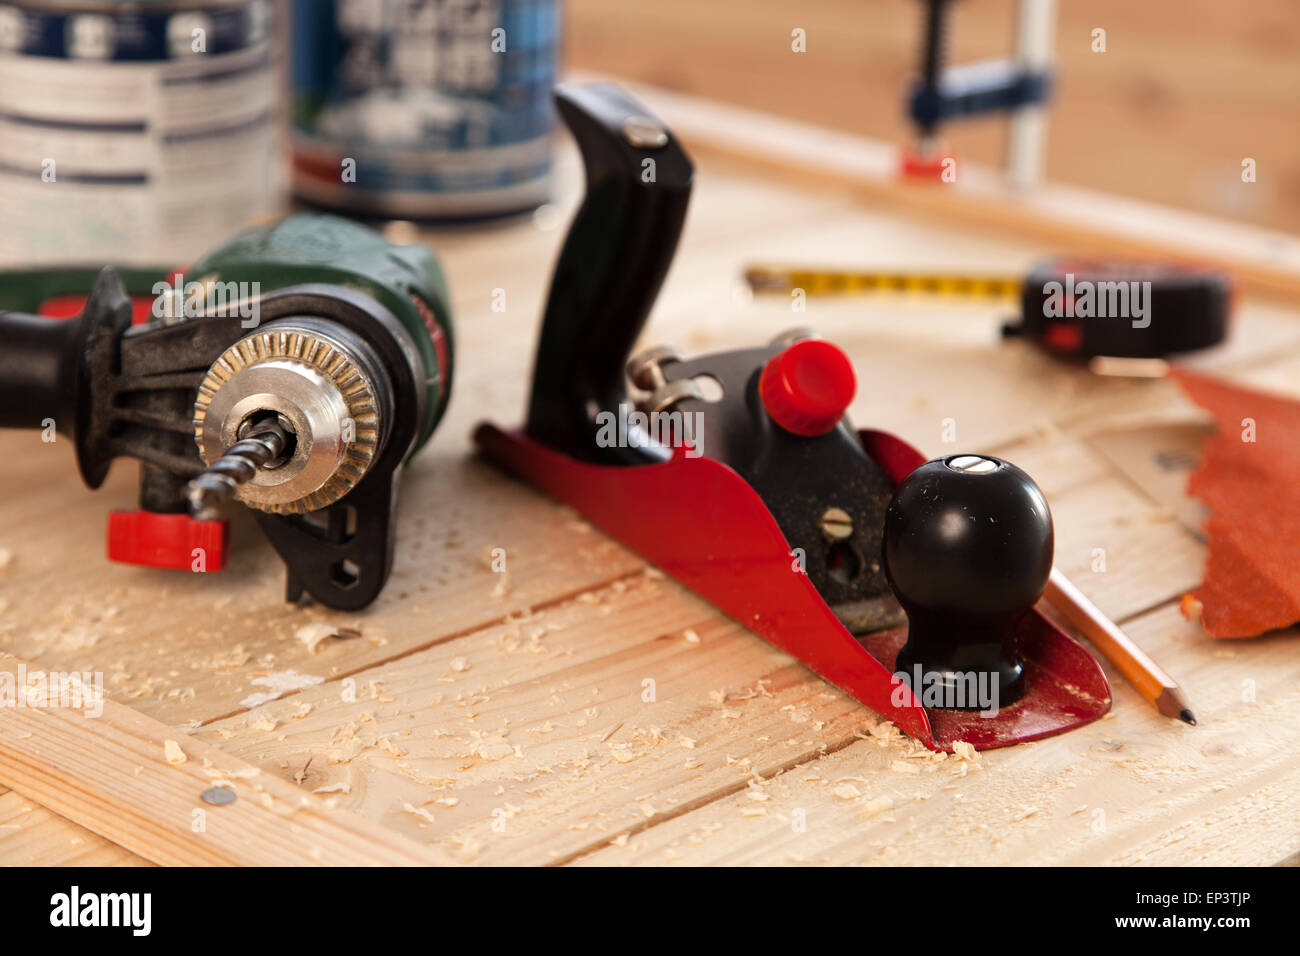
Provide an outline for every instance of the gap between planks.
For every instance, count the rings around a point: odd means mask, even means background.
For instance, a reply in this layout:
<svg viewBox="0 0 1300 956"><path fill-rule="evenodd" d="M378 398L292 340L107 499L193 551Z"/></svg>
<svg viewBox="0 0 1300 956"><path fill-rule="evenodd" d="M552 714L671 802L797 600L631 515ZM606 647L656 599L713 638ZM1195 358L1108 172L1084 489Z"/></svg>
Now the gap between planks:
<svg viewBox="0 0 1300 956"><path fill-rule="evenodd" d="M574 600L584 593L606 590L621 581L627 581L642 576L646 570L642 567L612 576L534 603L516 612L508 612L496 618L489 619L434 638L425 643L402 648L393 654L331 675L312 687L326 686L339 681L364 674L372 669L381 668L444 644L510 623L519 614L528 616ZM194 725L195 729L247 714L252 708L242 708L201 720ZM304 687L281 692L274 700L285 700L301 693Z"/></svg>

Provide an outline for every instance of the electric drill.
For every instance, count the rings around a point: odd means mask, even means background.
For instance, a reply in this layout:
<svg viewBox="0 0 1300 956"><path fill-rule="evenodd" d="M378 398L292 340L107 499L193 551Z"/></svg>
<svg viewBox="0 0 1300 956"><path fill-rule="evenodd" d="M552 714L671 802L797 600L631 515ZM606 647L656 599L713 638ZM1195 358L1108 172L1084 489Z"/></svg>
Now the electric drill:
<svg viewBox="0 0 1300 956"><path fill-rule="evenodd" d="M434 254L422 245L396 245L368 229L335 217L308 213L246 231L179 274L147 286L148 272L125 271L136 306L116 269L100 270L79 314L66 320L48 317L66 305L66 291L87 273L27 273L0 284L0 305L43 311L43 316L0 311L0 427L53 429L72 438L82 478L91 489L101 485L114 458L129 457L140 461L140 511L112 513L107 534L109 559L166 568L213 572L225 565L227 530L218 508L232 497L248 507L287 566L287 600L297 601L305 592L328 607L352 610L367 606L380 593L392 568L399 468L427 441L446 408L452 378L452 332L446 284Z"/></svg>

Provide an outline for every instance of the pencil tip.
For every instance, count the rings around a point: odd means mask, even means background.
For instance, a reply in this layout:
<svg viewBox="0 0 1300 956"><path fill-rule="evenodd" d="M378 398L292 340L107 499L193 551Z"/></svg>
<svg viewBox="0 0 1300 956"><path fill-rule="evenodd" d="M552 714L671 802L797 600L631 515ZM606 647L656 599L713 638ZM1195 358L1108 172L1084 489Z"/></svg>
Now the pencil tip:
<svg viewBox="0 0 1300 956"><path fill-rule="evenodd" d="M1190 709L1184 708L1179 714L1179 718L1191 726L1197 726L1197 721Z"/></svg>

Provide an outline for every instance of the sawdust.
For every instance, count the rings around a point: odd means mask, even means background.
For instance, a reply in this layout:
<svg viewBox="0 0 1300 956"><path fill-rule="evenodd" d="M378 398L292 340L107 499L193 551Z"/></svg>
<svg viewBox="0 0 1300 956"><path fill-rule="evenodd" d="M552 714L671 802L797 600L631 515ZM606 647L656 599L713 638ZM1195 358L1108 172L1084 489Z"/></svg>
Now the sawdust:
<svg viewBox="0 0 1300 956"><path fill-rule="evenodd" d="M174 766L178 766L184 764L188 758L177 741L170 739L166 739L163 746L165 760Z"/></svg>
<svg viewBox="0 0 1300 956"><path fill-rule="evenodd" d="M302 674L293 669L289 670L273 672L265 676L252 679L250 683L255 686L268 687L268 691L253 693L241 700L241 706L251 710L261 705L277 699L285 693L315 686L324 682L324 677Z"/></svg>
<svg viewBox="0 0 1300 956"><path fill-rule="evenodd" d="M435 822L434 815L426 809L421 807L417 807L408 802L404 802L403 807L404 811L422 819L426 821L425 825L430 824Z"/></svg>
<svg viewBox="0 0 1300 956"><path fill-rule="evenodd" d="M953 743L953 753L956 758L969 763L973 763L980 760L980 754L970 743L960 740Z"/></svg>
<svg viewBox="0 0 1300 956"><path fill-rule="evenodd" d="M0 547L0 572L6 572L14 562L14 553L8 548L4 547Z"/></svg>
<svg viewBox="0 0 1300 956"><path fill-rule="evenodd" d="M330 639L353 639L362 636L359 629L348 627L341 627L325 622L318 621L306 624L298 628L295 634L295 638L304 644L309 654L316 654L322 643Z"/></svg>
<svg viewBox="0 0 1300 956"><path fill-rule="evenodd" d="M894 803L891 797L885 796L880 796L864 801L861 806L862 812L865 817L869 819L877 817L894 808Z"/></svg>

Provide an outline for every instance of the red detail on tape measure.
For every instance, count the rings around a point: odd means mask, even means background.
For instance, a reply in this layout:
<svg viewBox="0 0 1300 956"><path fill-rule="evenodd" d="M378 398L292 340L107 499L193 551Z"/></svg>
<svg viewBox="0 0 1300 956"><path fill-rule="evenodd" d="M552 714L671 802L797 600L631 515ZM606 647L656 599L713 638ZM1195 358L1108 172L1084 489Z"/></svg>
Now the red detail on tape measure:
<svg viewBox="0 0 1300 956"><path fill-rule="evenodd" d="M115 511L109 514L107 538L107 555L110 561L160 568L198 572L213 572L222 570L226 565L228 545L228 526L225 520L199 521L185 514L163 514L146 511Z"/></svg>
<svg viewBox="0 0 1300 956"><path fill-rule="evenodd" d="M1055 352L1070 353L1078 352L1082 348L1083 332L1083 326L1077 323L1055 322L1046 326L1041 337L1042 346Z"/></svg>
<svg viewBox="0 0 1300 956"><path fill-rule="evenodd" d="M850 360L837 346L821 340L807 340L793 344L767 362L762 371L759 384L760 396L768 413L779 426L795 434L810 437L824 434L838 425L856 392L856 377Z"/></svg>

